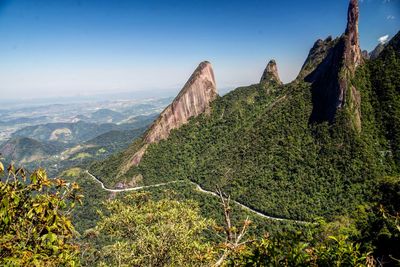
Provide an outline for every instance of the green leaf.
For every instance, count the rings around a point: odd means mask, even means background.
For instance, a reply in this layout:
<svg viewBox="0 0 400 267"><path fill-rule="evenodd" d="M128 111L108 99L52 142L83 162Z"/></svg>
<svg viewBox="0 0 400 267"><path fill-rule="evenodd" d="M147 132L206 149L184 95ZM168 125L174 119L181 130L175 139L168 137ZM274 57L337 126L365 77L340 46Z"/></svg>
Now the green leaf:
<svg viewBox="0 0 400 267"><path fill-rule="evenodd" d="M33 173L30 178L31 179L31 183L34 184L36 184L38 179L37 178L37 174L35 173Z"/></svg>
<svg viewBox="0 0 400 267"><path fill-rule="evenodd" d="M50 241L51 242L53 242L57 240L57 235L53 233L51 233L51 232L47 234Z"/></svg>

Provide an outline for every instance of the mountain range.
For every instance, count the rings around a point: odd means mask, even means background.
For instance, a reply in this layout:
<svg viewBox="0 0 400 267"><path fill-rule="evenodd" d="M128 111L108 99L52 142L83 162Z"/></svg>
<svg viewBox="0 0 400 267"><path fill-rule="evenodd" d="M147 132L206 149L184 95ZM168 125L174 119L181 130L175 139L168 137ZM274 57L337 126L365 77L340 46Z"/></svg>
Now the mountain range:
<svg viewBox="0 0 400 267"><path fill-rule="evenodd" d="M22 108L17 115L7 109L0 112L4 117L0 127L8 132L0 134L0 152L2 156L0 164L0 265L32 266L276 266L397 266L400 261L400 71L400 32L370 53L361 50L359 35L359 1L349 0L346 28L341 36L319 39L313 44L297 77L286 85L280 78L278 62L270 58L260 78L255 84L238 88L222 96L217 93L217 77L209 60L201 62L174 99L151 100L140 103L122 100L89 106L82 104L63 113L63 105L53 105L50 112L41 106L25 120L22 115L29 113L29 109ZM4 167L10 162L26 166L28 170L16 166Z"/></svg>
<svg viewBox="0 0 400 267"><path fill-rule="evenodd" d="M399 117L399 33L390 41L375 59L365 59L360 47L358 28L359 12L358 1L350 1L345 32L339 37L316 40L297 78L288 84L282 84L279 77L277 64L273 59L269 62L258 84L239 88L222 97L217 95L215 78L210 62L204 62L200 64L176 98L161 114L143 136L135 141L127 150L108 159L93 164L89 169L111 188L123 181L135 181L147 185L178 180L193 181L210 190L220 187L233 198L264 213L292 219L310 219L320 216L331 218L348 213L367 198L379 177L396 174L399 167L399 131L397 125ZM382 66L390 66L390 70Z"/></svg>

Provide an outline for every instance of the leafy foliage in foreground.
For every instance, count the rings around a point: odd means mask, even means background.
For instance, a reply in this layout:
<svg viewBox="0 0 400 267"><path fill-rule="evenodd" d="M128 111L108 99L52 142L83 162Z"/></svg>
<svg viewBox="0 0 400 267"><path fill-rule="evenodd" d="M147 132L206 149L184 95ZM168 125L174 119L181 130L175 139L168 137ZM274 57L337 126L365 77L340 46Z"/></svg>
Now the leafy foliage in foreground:
<svg viewBox="0 0 400 267"><path fill-rule="evenodd" d="M310 242L304 241L294 235L290 237L266 237L260 240L251 243L232 254L225 264L227 266L366 266L368 261L374 262L372 258L367 258L367 254L360 251L360 244L355 244L348 240L346 236L341 236L337 237L333 236L326 237L314 245Z"/></svg>
<svg viewBox="0 0 400 267"><path fill-rule="evenodd" d="M356 225L360 232L358 241L363 243L366 248L374 251L374 255L382 263L388 263L394 265L400 265L400 252L399 248L400 242L400 179L398 175L397 177L385 177L380 180L375 192L374 202L366 206L362 206L358 212Z"/></svg>
<svg viewBox="0 0 400 267"><path fill-rule="evenodd" d="M95 239L102 244L99 249L100 258L96 259L85 259L95 261L85 263L92 266L97 262L100 266L209 266L213 259L211 245L204 240L203 232L214 223L199 216L199 209L195 203L191 201L180 202L168 199L153 201L147 193L138 193L125 196L123 200L113 200L106 203L107 209L107 215L103 215L96 228L86 232L86 237Z"/></svg>
<svg viewBox="0 0 400 267"><path fill-rule="evenodd" d="M245 237L246 232L230 223L225 227L216 226L213 220L205 219L201 216L199 206L195 201L181 200L169 190L174 199L157 194L158 200L148 193L130 193L121 198L105 201L106 208L95 228L86 231L84 237L79 246L73 243L74 229L68 216L76 201L80 200L81 196L77 194L78 186L73 182L69 187L60 179L49 180L43 170L35 170L26 183L24 169L15 170L9 167L10 178L1 183L1 227L2 235L0 246L1 264L23 266L73 266L82 264L88 266L207 266L216 264L226 266L373 266L374 260L368 253L371 248L390 249L381 253L392 258L392 263L396 261L396 246L399 242L400 231L398 205L399 181L398 177L388 177L381 181L376 206L381 208L374 214L369 211L359 214L357 223L344 217L329 223L320 220L299 231L291 230L285 233L266 234L262 239L253 236ZM206 238L210 233L219 236L226 234L226 242L212 242ZM225 220L231 222L230 213L236 210L224 204ZM239 237L233 247L229 233ZM252 222L246 218L243 229L247 229ZM216 260L222 255L226 255L221 262ZM360 244L360 237L365 239Z"/></svg>
<svg viewBox="0 0 400 267"><path fill-rule="evenodd" d="M244 238L247 232L248 226L252 223L246 218L241 229L233 226L230 217L231 212L230 203L230 198L225 196L221 191L217 191L220 197L223 208L225 220L225 227L223 227L226 237L225 241L222 245L223 253L216 265L233 266L358 266L373 265L374 261L373 257L368 257L366 251L361 249L361 244L350 240L358 232L352 221L344 217L340 218L330 223L326 223L324 220L320 219L310 224L302 231L290 231L279 234L273 235L266 233L263 238L249 239Z"/></svg>
<svg viewBox="0 0 400 267"><path fill-rule="evenodd" d="M23 168L15 170L13 166L9 166L7 176L0 180L0 266L75 266L79 264L78 245L74 243L75 231L69 216L76 203L83 197L78 192L79 186L75 184L67 185L62 179L49 179L45 171L41 169L36 170L28 177ZM0 162L0 174L4 174L3 166Z"/></svg>
<svg viewBox="0 0 400 267"><path fill-rule="evenodd" d="M167 198L156 200L148 193L129 193L122 198L105 202L107 209L95 228L85 232L82 255L83 264L89 266L224 266L366 266L368 261L373 262L373 258L368 256L367 250L352 238L358 233L353 224L345 219L328 224L321 220L301 231L290 231L285 233L270 235L266 232L264 238L258 238L248 234L235 224L228 224L228 226L218 226L212 221L200 217L197 203L190 201L178 201ZM203 232L212 232L223 239L215 242L207 241ZM233 246L229 234L233 236L241 236ZM247 230L252 221L245 219L244 224ZM225 210L231 214L231 208ZM219 211L222 215L223 211L221 207Z"/></svg>

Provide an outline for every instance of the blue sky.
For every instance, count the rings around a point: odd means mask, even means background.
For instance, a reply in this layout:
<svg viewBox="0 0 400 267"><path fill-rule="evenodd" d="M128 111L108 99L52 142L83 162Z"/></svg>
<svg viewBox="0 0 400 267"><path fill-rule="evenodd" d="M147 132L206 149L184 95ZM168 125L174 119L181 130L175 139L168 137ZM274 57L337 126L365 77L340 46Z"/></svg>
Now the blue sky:
<svg viewBox="0 0 400 267"><path fill-rule="evenodd" d="M0 98L29 98L86 95L101 93L147 90L154 93L167 90L178 91L201 60L209 60L213 65L219 88L232 88L258 82L268 59L276 58L283 81L288 82L296 76L314 42L319 38L341 35L345 30L348 0L269 1L265 0L185 0L160 1L150 0L137 1L119 0L0 0ZM360 4L360 30L362 49L372 50L378 43L378 38L387 35L391 37L400 29L400 0L363 0Z"/></svg>

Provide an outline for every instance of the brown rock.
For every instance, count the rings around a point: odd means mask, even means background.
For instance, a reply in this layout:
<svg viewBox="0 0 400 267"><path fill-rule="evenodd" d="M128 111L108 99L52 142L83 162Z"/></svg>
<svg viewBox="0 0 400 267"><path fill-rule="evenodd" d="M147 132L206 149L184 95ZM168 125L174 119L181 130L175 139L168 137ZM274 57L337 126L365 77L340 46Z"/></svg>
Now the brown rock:
<svg viewBox="0 0 400 267"><path fill-rule="evenodd" d="M358 66L363 63L363 58L359 43L358 27L359 11L357 0L351 0L349 6L347 19L348 19L347 25L345 33L339 38L333 41L330 39L323 42L319 41L317 43L310 52L309 58L299 75L300 79L304 76L305 81L312 83L313 111L309 122L319 122L326 121L333 122L339 109L347 108L352 117L351 120L356 130L361 131L361 109L360 111L361 98L359 92L351 83L353 77ZM313 65L318 62L317 66Z"/></svg>
<svg viewBox="0 0 400 267"><path fill-rule="evenodd" d="M311 49L307 58L301 69L301 70L297 78L298 79L302 80L315 70L318 65L327 57L328 53L332 48L337 43L338 39L333 40L331 36L329 36L324 40L320 39L316 41Z"/></svg>
<svg viewBox="0 0 400 267"><path fill-rule="evenodd" d="M362 53L363 60L364 59L370 59L370 56L367 50L363 50Z"/></svg>
<svg viewBox="0 0 400 267"><path fill-rule="evenodd" d="M173 101L160 115L145 134L143 141L143 146L132 156L128 167L137 166L144 155L149 144L154 143L167 138L172 130L178 128L189 121L190 118L195 117L209 110L211 102L218 96L214 74L211 64L206 61L201 63L191 76L183 88L178 95Z"/></svg>
<svg viewBox="0 0 400 267"><path fill-rule="evenodd" d="M340 104L339 108L343 108L347 103L353 116L353 122L357 131L361 131L361 97L358 91L350 82L355 74L356 68L364 62L360 46L358 29L359 15L359 7L358 0L350 0L350 4L348 10L348 19L347 26L344 38L345 42L344 53L344 75L340 76L340 94L339 98Z"/></svg>
<svg viewBox="0 0 400 267"><path fill-rule="evenodd" d="M374 60L378 58L381 53L384 49L385 48L385 44L381 43L380 42L370 54L369 53L370 59Z"/></svg>
<svg viewBox="0 0 400 267"><path fill-rule="evenodd" d="M265 69L260 81L260 83L276 84L281 85L283 84L279 77L277 65L275 60L273 59L271 60L270 60Z"/></svg>
<svg viewBox="0 0 400 267"><path fill-rule="evenodd" d="M363 63L362 53L360 47L358 26L359 18L359 9L358 0L350 0L350 2L348 10L347 25L345 33L345 45L344 62L347 68L353 73L357 67Z"/></svg>

